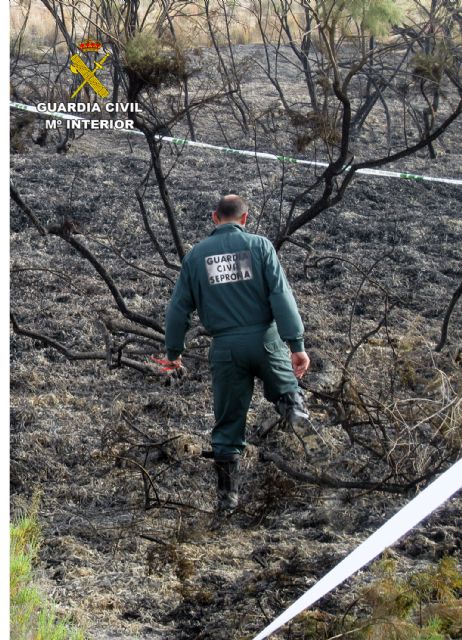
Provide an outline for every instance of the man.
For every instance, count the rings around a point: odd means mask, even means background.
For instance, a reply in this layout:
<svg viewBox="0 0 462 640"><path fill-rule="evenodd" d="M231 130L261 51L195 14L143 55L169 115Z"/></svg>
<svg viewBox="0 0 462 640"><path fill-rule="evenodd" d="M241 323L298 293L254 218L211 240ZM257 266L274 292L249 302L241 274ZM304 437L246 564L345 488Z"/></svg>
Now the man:
<svg viewBox="0 0 462 640"><path fill-rule="evenodd" d="M212 234L194 247L186 256L166 314L166 347L168 360L179 365L192 312L197 309L202 323L213 339L209 355L213 386L215 425L212 432L212 447L218 479L218 510L231 510L237 507L238 499L239 459L245 446L246 417L252 397L255 376L263 380L265 398L274 403L281 416L292 424L305 422L307 419L297 381L309 368L309 359L304 349L303 336L304 328L293 296L273 246L267 238L247 233L244 228L248 217L247 206L239 196L232 194L221 198L211 218L216 226ZM284 341L288 344L291 352L290 358Z"/></svg>

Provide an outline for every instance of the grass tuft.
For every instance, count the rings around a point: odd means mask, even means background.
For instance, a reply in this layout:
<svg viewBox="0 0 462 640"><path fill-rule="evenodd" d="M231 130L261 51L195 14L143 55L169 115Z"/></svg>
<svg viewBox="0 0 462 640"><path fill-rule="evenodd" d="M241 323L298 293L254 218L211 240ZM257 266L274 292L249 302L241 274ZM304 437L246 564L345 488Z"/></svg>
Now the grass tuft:
<svg viewBox="0 0 462 640"><path fill-rule="evenodd" d="M71 627L66 620L58 620L53 607L34 584L34 564L37 558L41 540L41 534L37 518L38 504L38 497L36 497L28 514L20 518L10 526L10 640L84 640L84 636L82 631Z"/></svg>

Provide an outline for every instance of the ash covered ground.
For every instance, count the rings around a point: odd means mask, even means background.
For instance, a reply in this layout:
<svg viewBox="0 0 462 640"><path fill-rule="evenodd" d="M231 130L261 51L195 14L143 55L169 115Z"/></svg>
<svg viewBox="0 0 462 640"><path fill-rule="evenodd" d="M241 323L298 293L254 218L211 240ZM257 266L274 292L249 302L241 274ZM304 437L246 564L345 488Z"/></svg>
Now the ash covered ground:
<svg viewBox="0 0 462 640"><path fill-rule="evenodd" d="M384 327L360 348L350 368L358 387L395 406L410 397L420 409L428 403L457 402L461 389L461 304L457 304L450 322L448 344L441 353L434 353L446 307L460 281L462 223L460 186L357 176L341 204L325 212L294 236L301 246L286 243L280 254L306 326L306 345L314 364L304 383L314 425L323 429L323 439L311 434L295 434L276 426L262 439L261 428L276 418L257 385L248 420L249 445L242 466L242 505L236 514L217 525L214 510L215 479L211 462L199 454L208 447L213 418L207 352L209 340L197 326L192 330L185 359L188 375L178 380L159 375L146 376L125 368L109 370L104 361L70 361L39 340L13 334L11 351L12 455L11 466L13 515L24 512L35 490L41 491L40 521L44 531L39 570L42 585L63 611L86 628L89 639L249 639L415 494L322 487L295 479L261 456L265 453L280 455L291 467L313 470L341 480L374 481L383 478L388 468L352 441L334 417L328 394L338 385L350 346L379 323L391 293L395 300ZM145 140L116 133L90 132L72 142L66 154L57 154L51 141L43 147L27 142L12 158L12 175L19 192L43 224L52 224L70 214L90 247L112 275L129 308L162 321L177 273L165 268L145 232L134 192L150 167ZM14 205L12 212L12 308L21 325L51 336L76 351L105 350L101 314L122 319L107 288L91 266L58 237L41 237ZM182 239L191 246L211 230L210 214L220 194L235 190L250 201L250 230L272 234L277 225L283 176L285 207L315 170L243 158L186 147L180 154L166 143L163 154ZM433 565L444 555L461 557L462 500L456 496L392 549L403 574ZM425 150L391 169L454 177L462 166L461 123L459 119L436 145L438 159L431 161ZM372 578L369 568L317 604L321 616L338 615L352 602L353 594ZM176 257L156 187L151 184L144 197L155 234L173 261ZM244 84L248 99L264 110L276 100L257 68L250 65ZM216 122L205 108L196 118L198 140L223 144ZM371 125L356 142L358 154L368 155L372 145L381 145L380 135ZM258 143L261 151L296 153L281 123L280 149L264 138ZM431 458L417 437L407 439L401 459L411 455L411 443L423 448L416 460L416 474ZM163 354L162 346L147 342L130 347L136 359ZM253 148L223 111L222 126L233 132L233 147ZM448 437L461 440L460 414L453 416ZM303 631L295 624L274 637L303 638ZM373 446L377 435L367 426L362 435ZM295 71L287 76L288 89L297 92ZM258 48L241 48L241 55L256 57ZM390 395L390 380L400 388ZM116 347L126 339L115 336Z"/></svg>

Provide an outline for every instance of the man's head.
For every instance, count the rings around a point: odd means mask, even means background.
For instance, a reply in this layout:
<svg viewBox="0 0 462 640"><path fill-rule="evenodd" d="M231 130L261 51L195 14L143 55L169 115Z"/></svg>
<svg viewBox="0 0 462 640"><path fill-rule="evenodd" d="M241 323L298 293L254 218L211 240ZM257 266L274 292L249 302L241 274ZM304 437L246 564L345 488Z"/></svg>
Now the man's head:
<svg viewBox="0 0 462 640"><path fill-rule="evenodd" d="M246 203L238 195L230 194L222 197L219 201L216 210L212 213L212 218L215 224L237 223L242 225L246 224L248 213L248 209Z"/></svg>

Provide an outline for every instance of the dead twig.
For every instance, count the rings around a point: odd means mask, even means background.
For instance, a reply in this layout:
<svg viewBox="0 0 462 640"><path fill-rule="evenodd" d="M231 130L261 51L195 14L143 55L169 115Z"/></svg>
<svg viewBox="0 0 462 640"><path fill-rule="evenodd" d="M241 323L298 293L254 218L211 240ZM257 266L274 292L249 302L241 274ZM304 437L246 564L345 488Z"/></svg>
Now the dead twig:
<svg viewBox="0 0 462 640"><path fill-rule="evenodd" d="M42 236L46 236L47 232L46 228L40 222L31 209L22 199L12 181L10 181L10 194L13 200L21 210L29 219L37 229Z"/></svg>
<svg viewBox="0 0 462 640"><path fill-rule="evenodd" d="M149 489L152 489L157 501L157 504L160 504L160 498L156 488L154 484L153 480L148 472L145 467L138 462L130 458L123 456L119 455L115 457L118 460L123 460L137 467L141 471L142 475L145 493L145 511L152 507Z"/></svg>
<svg viewBox="0 0 462 640"><path fill-rule="evenodd" d="M49 336L36 331L33 331L20 326L14 313L10 313L10 317L14 332L18 334L41 341L45 345L52 347L61 353L69 360L96 360L107 361L108 355L107 350L101 351L76 351L67 347L62 343ZM145 374L154 375L158 372L153 368L128 358L121 358L120 365L132 368Z"/></svg>
<svg viewBox="0 0 462 640"><path fill-rule="evenodd" d="M436 352L440 352L446 344L448 327L451 316L457 302L462 294L462 281L456 290L453 295L446 311L442 326L440 339L435 349Z"/></svg>
<svg viewBox="0 0 462 640"><path fill-rule="evenodd" d="M295 469L286 462L283 458L276 454L268 451L262 451L260 454L260 459L265 462L272 462L282 471L291 477L297 480L318 486L339 489L343 488L348 489L367 489L373 491L380 491L388 493L401 494L405 494L427 479L433 476L437 472L433 469L423 476L405 484L391 483L389 481L391 475L377 482L357 481L347 481L334 478L325 474L317 475Z"/></svg>
<svg viewBox="0 0 462 640"><path fill-rule="evenodd" d="M133 321L163 333L163 327L152 319L139 313L132 311L127 307L123 298L113 279L105 268L88 248L74 237L72 223L68 221L69 222L59 226L52 226L47 229L49 233L60 237L69 244L94 267L109 289L119 309L124 316Z"/></svg>
<svg viewBox="0 0 462 640"><path fill-rule="evenodd" d="M144 225L147 233L157 252L161 258L165 266L171 269L176 271L180 271L180 266L176 264L169 261L155 235L150 225L147 212L140 192L136 189L135 193L140 209Z"/></svg>

